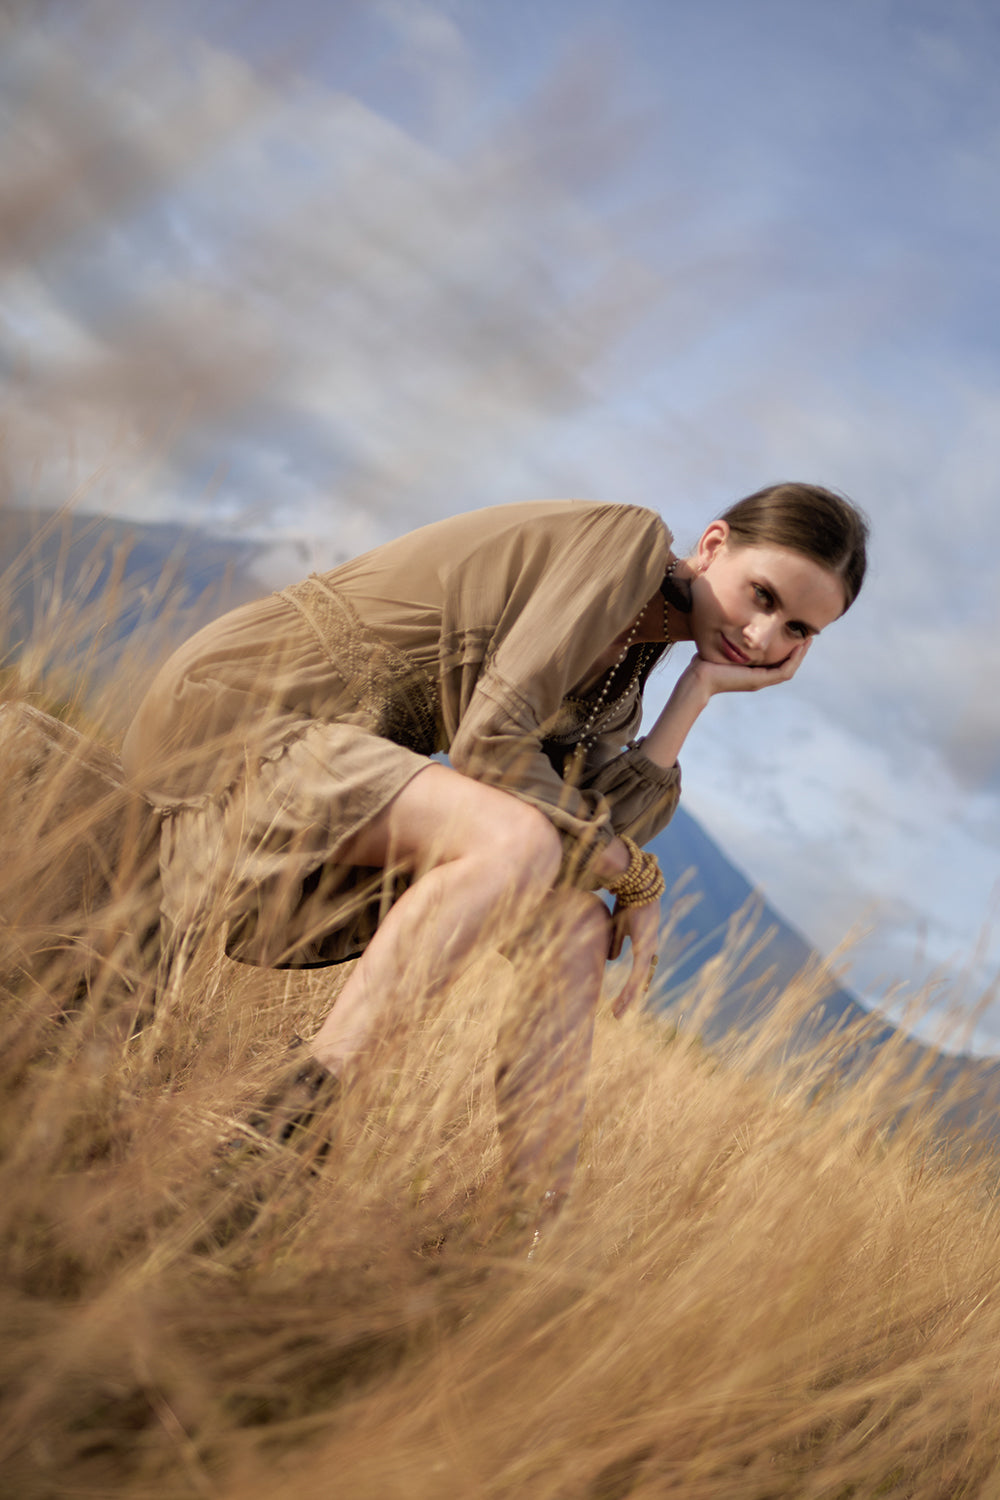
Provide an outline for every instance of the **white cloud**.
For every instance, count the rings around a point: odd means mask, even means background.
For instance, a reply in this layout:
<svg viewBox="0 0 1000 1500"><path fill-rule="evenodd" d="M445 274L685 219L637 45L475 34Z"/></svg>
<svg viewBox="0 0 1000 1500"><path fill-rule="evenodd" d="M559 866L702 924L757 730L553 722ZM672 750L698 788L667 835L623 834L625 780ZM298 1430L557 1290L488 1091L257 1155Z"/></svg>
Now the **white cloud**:
<svg viewBox="0 0 1000 1500"><path fill-rule="evenodd" d="M270 428L310 424L313 452L296 461L296 484L271 491L271 504L287 514L291 488L299 514L326 520L332 541L347 512L365 511L383 535L436 513L489 499L489 477L542 424L592 403L582 377L637 311L637 290L622 290L622 252L529 162L508 160L487 141L476 158L457 166L357 100L296 79L274 86L216 48L193 42L159 64L148 98L133 71L125 78L75 78L90 137L81 144L58 109L43 118L46 151L61 171L84 162L80 197L109 215L103 228L87 217L89 238L61 257L57 231L75 236L83 219L42 220L50 252L35 320L85 323L86 350L32 338L33 373L8 387L15 408L32 414L12 462L54 496L66 484L65 433L72 432L73 466L112 467L123 481L120 503L103 484L99 502L119 511L135 506L137 490L128 473L134 448L162 453L174 472L157 490L160 505L173 488L179 512L210 503L233 520L234 491L187 473L194 452L202 470L213 439L219 467L237 449L246 517L261 522L274 466L248 461L269 449L253 432L263 410ZM428 56L461 66L453 25L426 6L389 6L394 25L417 29ZM68 49L52 40L25 48L25 64L45 86L67 83ZM138 118L143 130L130 144L132 173L128 192L104 181L109 162ZM187 122L184 151L159 149L179 110ZM16 276L0 289L25 325ZM20 133L28 141L34 121L29 100ZM191 149L200 129L207 143L203 157ZM336 484L336 508L321 502ZM156 197L169 177L169 198Z"/></svg>
<svg viewBox="0 0 1000 1500"><path fill-rule="evenodd" d="M961 961L987 911L1000 841L997 680L1000 673L1000 373L996 352L996 28L985 9L922 6L919 18L849 0L832 10L790 3L618 8L613 27L630 70L586 49L523 108L512 106L508 70L558 52L557 24L537 15L538 47L526 59L514 16L504 56L482 50L476 10L418 0L383 0L362 15L395 40L364 99L342 86L351 69L280 71L182 35L156 49L123 10L83 59L56 28L23 30L0 62L9 150L0 169L0 216L14 227L0 300L9 345L4 460L12 489L58 500L83 481L88 505L147 518L201 519L285 541L272 574L325 565L433 516L532 493L587 493L659 505L683 544L727 501L775 477L812 477L849 491L874 520L873 575L857 607L815 650L800 681L769 699L713 705L684 758L688 802L789 916L827 947L877 904L880 937L857 960L866 987L878 971Z"/></svg>
<svg viewBox="0 0 1000 1500"><path fill-rule="evenodd" d="M472 57L461 30L443 6L429 3L425 0L376 0L375 10L393 34L401 50L399 63L420 80L428 99L435 132L441 133L458 122L469 110L473 102L474 84Z"/></svg>

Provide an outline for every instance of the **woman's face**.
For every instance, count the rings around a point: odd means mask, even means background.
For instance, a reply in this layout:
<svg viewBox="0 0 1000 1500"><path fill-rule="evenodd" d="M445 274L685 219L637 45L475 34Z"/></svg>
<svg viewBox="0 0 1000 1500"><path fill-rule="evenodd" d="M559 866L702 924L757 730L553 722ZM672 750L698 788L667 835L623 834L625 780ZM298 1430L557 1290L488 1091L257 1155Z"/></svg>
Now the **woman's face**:
<svg viewBox="0 0 1000 1500"><path fill-rule="evenodd" d="M691 632L700 656L708 661L746 666L776 666L785 660L796 645L811 638L840 616L846 605L843 585L837 575L799 552L781 547L732 545L726 523L717 520L704 532L692 563L696 575L692 580Z"/></svg>

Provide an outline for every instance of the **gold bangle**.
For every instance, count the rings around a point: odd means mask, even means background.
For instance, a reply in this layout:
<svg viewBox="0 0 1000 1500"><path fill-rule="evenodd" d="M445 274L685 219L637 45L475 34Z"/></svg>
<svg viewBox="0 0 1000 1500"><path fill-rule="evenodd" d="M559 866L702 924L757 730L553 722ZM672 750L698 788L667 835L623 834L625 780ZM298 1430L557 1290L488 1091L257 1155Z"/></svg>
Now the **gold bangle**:
<svg viewBox="0 0 1000 1500"><path fill-rule="evenodd" d="M655 856L651 852L643 851L629 836L623 835L622 840L629 855L629 863L622 875L611 881L606 882L606 887L615 898L620 907L632 907L650 904L659 899L665 889L665 880Z"/></svg>
<svg viewBox="0 0 1000 1500"><path fill-rule="evenodd" d="M611 894L617 895L621 889L629 883L641 857L641 852L638 846L626 835L622 835L621 840L625 847L629 858L625 871L621 875L608 879L605 883L606 887Z"/></svg>
<svg viewBox="0 0 1000 1500"><path fill-rule="evenodd" d="M655 878L652 883L639 890L625 895L618 893L616 897L617 902L620 907L638 907L654 903L659 900L665 889L665 880L657 865L655 872Z"/></svg>

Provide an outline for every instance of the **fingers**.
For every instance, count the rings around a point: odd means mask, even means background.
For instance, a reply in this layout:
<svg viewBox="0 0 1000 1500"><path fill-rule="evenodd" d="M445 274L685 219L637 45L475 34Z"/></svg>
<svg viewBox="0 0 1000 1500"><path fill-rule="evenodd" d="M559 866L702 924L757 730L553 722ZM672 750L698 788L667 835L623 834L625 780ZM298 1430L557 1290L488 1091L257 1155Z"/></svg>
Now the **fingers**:
<svg viewBox="0 0 1000 1500"><path fill-rule="evenodd" d="M615 913L615 927L624 935L626 928L632 944L632 962L629 975L624 986L612 1005L612 1012L616 1018L624 1014L631 1004L646 994L652 982L658 958L657 946L660 913L659 902L654 902L642 907L626 908Z"/></svg>
<svg viewBox="0 0 1000 1500"><path fill-rule="evenodd" d="M703 658L698 658L701 674L711 694L734 692L754 692L791 679L800 667L811 645L811 639L797 643L782 661L771 666L755 665L740 666L734 664L713 662Z"/></svg>
<svg viewBox="0 0 1000 1500"><path fill-rule="evenodd" d="M775 668L767 669L775 673L773 681L785 681L792 678L801 665L811 645L811 638L796 645L782 663Z"/></svg>
<svg viewBox="0 0 1000 1500"><path fill-rule="evenodd" d="M616 1019L621 1017L637 999L644 998L651 986L658 961L658 954L653 954L646 965L634 963L628 980L612 1006L612 1012Z"/></svg>
<svg viewBox="0 0 1000 1500"><path fill-rule="evenodd" d="M626 933L623 923L620 919L621 915L616 906L611 925L611 934L608 957L609 961L617 959L621 954Z"/></svg>
<svg viewBox="0 0 1000 1500"><path fill-rule="evenodd" d="M620 1019L635 1001L647 993L650 979L650 972L649 967L639 967L633 965L629 978L612 1005L612 1013L616 1019Z"/></svg>
<svg viewBox="0 0 1000 1500"><path fill-rule="evenodd" d="M800 666L810 642L805 641L796 645L782 661L769 666L757 665L744 670L749 674L751 686L754 690L788 680L793 676Z"/></svg>

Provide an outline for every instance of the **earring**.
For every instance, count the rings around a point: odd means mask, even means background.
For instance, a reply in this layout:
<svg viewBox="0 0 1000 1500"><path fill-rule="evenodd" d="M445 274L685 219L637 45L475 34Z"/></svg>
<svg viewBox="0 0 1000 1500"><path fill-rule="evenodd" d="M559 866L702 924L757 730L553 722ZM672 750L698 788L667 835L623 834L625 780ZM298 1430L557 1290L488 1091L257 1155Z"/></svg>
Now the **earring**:
<svg viewBox="0 0 1000 1500"><path fill-rule="evenodd" d="M686 614L691 612L692 604L690 580L686 578L677 578L674 573L678 564L678 559L674 559L669 566L660 586L660 591L665 601L681 613Z"/></svg>

